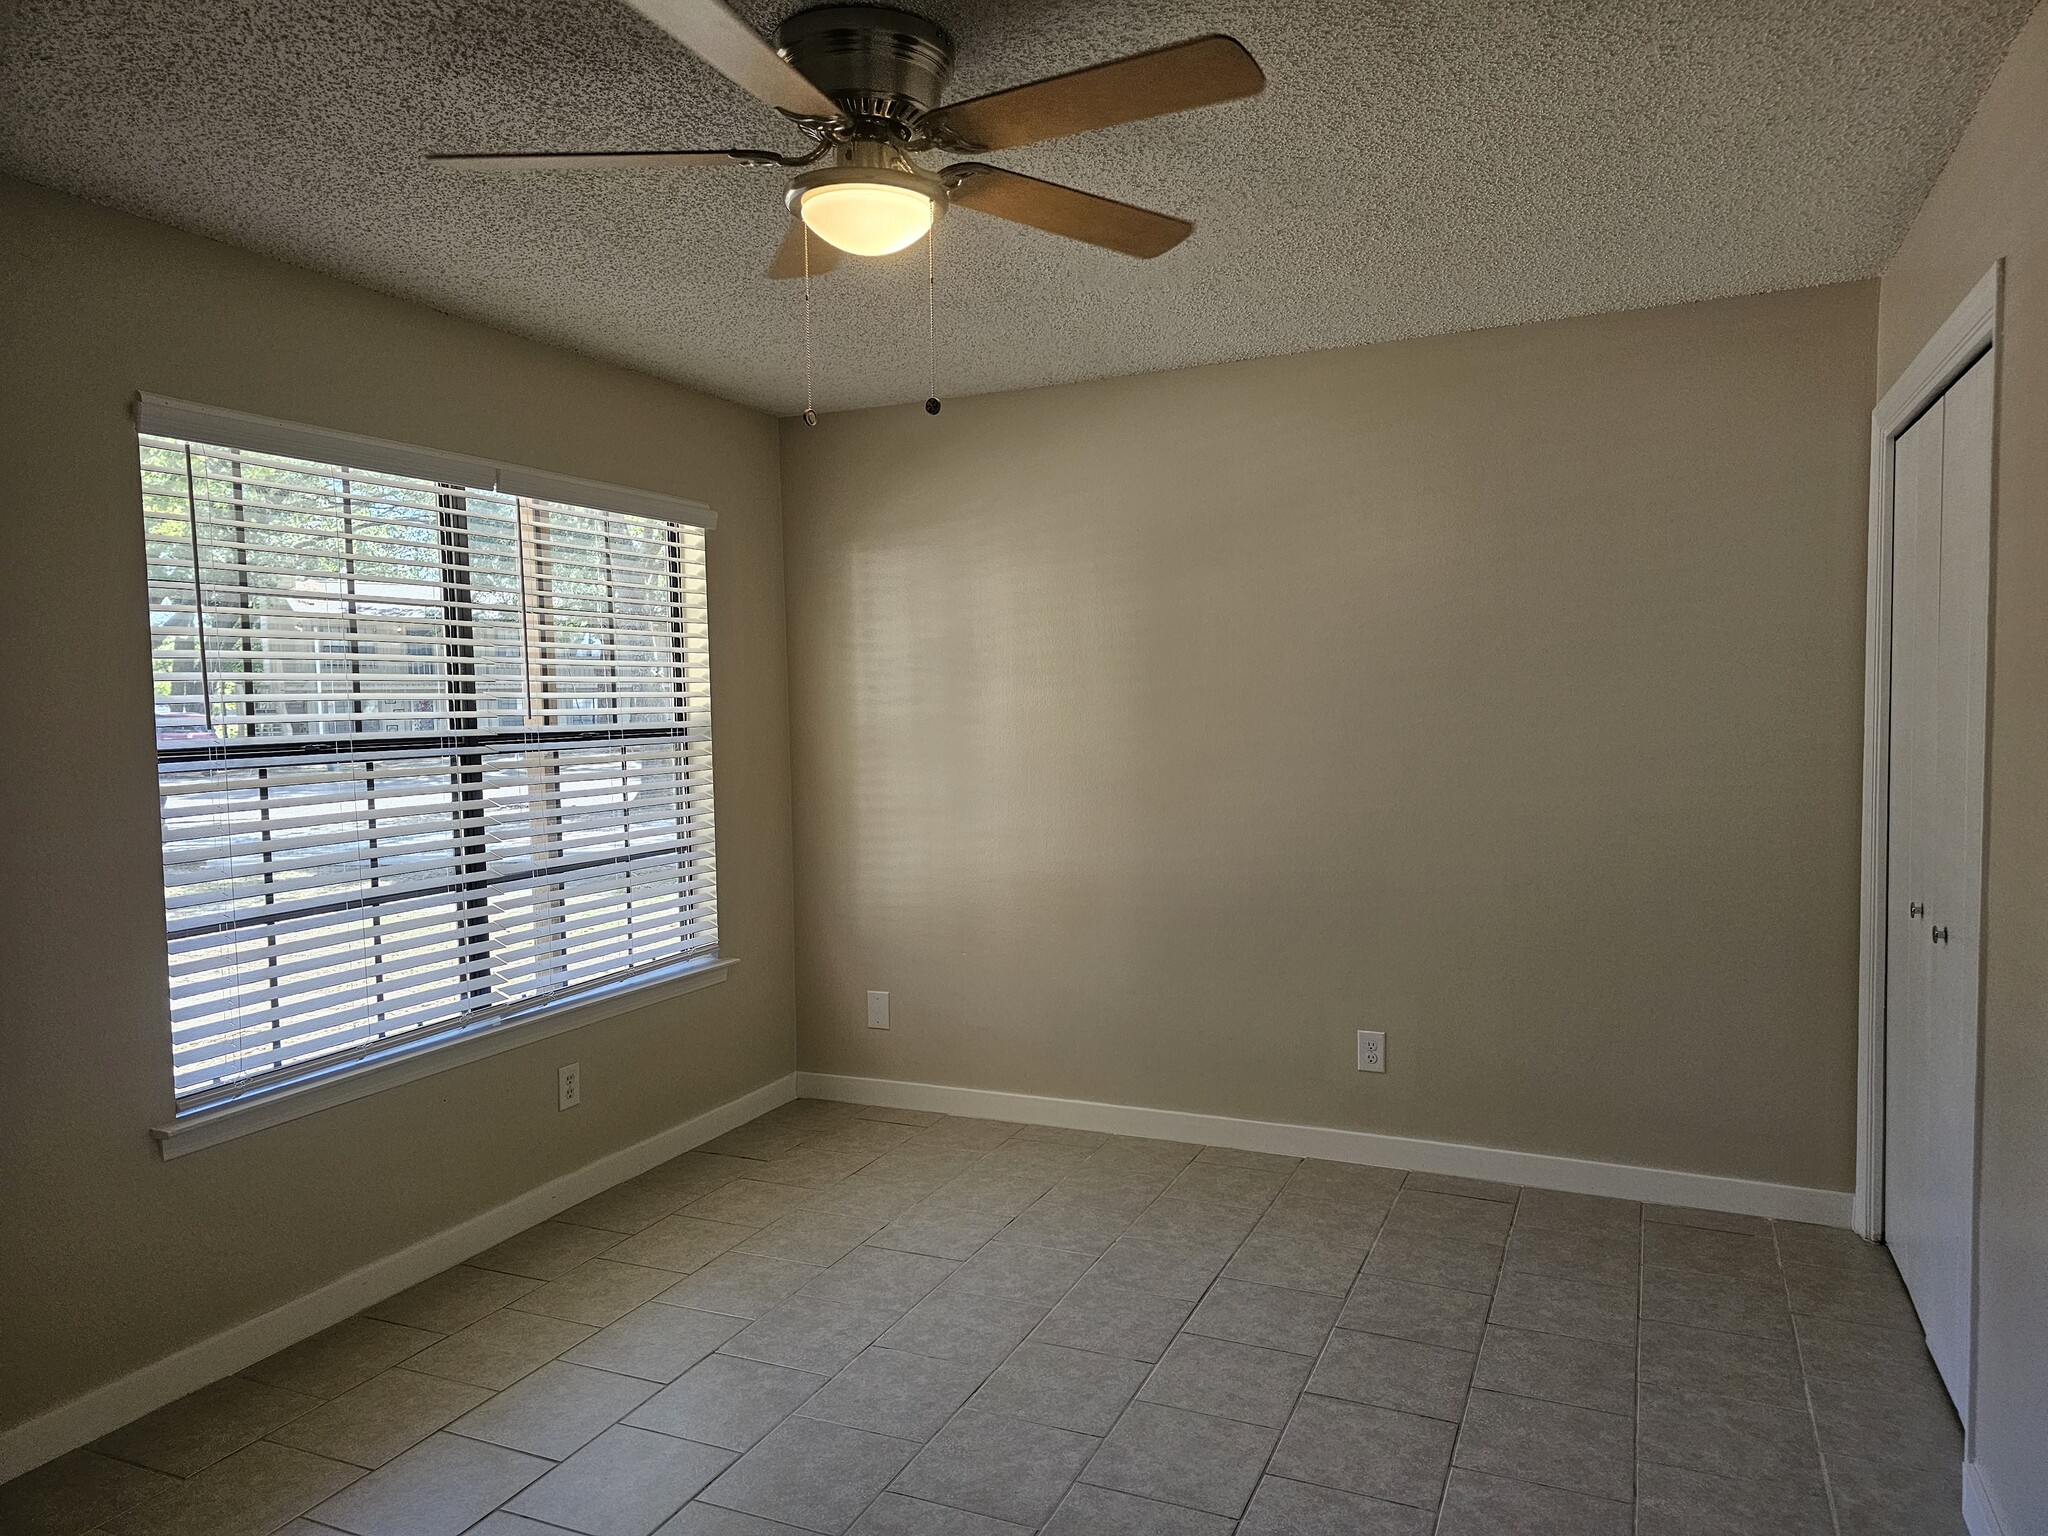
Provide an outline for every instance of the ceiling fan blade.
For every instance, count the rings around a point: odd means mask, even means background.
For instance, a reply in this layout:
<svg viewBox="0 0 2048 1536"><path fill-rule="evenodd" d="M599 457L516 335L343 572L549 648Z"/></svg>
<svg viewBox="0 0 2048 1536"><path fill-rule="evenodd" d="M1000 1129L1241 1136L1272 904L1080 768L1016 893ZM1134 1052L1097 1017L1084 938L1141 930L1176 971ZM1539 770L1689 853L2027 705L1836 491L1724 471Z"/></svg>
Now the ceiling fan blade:
<svg viewBox="0 0 2048 1536"><path fill-rule="evenodd" d="M835 118L843 114L838 106L815 87L742 20L718 0L627 0L628 4L728 78L770 106L798 118Z"/></svg>
<svg viewBox="0 0 2048 1536"><path fill-rule="evenodd" d="M780 164L782 158L766 151L728 150L701 151L651 151L536 153L431 154L424 157L431 164L455 170L495 173L570 170L660 169L683 165L710 164Z"/></svg>
<svg viewBox="0 0 2048 1536"><path fill-rule="evenodd" d="M801 279L805 273L805 227L800 219L793 219L768 271L770 279ZM839 263L841 252L822 238L812 236L809 241L809 272L815 277L831 270Z"/></svg>
<svg viewBox="0 0 2048 1536"><path fill-rule="evenodd" d="M1075 189L982 164L967 162L948 167L944 175L949 188L949 203L1143 259L1155 258L1185 240L1195 227L1190 222Z"/></svg>
<svg viewBox="0 0 2048 1536"><path fill-rule="evenodd" d="M1224 35L1207 36L941 107L920 120L920 128L934 140L968 152L1000 150L1251 96L1263 90L1266 77L1243 45Z"/></svg>

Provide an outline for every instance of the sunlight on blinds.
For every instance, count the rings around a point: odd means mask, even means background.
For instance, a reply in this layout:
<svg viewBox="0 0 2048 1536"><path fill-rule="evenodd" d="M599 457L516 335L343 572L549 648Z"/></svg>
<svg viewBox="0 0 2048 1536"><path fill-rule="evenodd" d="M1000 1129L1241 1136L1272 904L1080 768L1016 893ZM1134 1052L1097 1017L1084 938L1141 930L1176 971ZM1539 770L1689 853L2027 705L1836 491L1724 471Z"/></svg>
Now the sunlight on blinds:
<svg viewBox="0 0 2048 1536"><path fill-rule="evenodd" d="M174 1080L181 1104L241 1093L260 1080L325 1068L481 1026L535 1000L714 951L717 943L703 530L675 523L143 433L140 438L160 778Z"/></svg>

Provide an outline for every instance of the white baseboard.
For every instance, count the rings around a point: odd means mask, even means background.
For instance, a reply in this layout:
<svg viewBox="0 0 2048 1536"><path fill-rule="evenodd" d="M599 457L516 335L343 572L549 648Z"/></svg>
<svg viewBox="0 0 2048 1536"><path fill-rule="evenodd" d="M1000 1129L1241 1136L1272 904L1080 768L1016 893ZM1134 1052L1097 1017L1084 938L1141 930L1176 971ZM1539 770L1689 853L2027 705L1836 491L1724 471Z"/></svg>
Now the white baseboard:
<svg viewBox="0 0 2048 1536"><path fill-rule="evenodd" d="M791 1074L531 1190L507 1202L344 1275L318 1289L200 1341L0 1433L0 1484L188 1393L250 1365L510 1237L532 1225L744 1123L796 1096L796 1078Z"/></svg>
<svg viewBox="0 0 2048 1536"><path fill-rule="evenodd" d="M799 1092L805 1096L1163 1139L1492 1180L1557 1190L1840 1226L1849 1225L1851 1193L1365 1132L957 1087L799 1071Z"/></svg>
<svg viewBox="0 0 2048 1536"><path fill-rule="evenodd" d="M1962 1510L1965 1525L1971 1536L2018 1536L2020 1526L2003 1520L1996 1502L1977 1462L1965 1461L1962 1467Z"/></svg>

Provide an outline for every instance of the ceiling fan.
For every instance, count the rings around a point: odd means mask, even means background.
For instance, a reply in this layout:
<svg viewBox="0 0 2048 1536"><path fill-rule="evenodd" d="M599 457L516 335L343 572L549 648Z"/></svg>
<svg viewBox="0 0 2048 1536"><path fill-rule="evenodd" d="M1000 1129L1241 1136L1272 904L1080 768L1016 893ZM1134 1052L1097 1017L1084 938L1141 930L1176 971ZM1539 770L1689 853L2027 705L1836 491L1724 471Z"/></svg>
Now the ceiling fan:
<svg viewBox="0 0 2048 1536"><path fill-rule="evenodd" d="M842 252L874 257L902 250L924 237L947 207L966 208L1140 258L1162 255L1193 232L1187 221L969 159L930 172L914 163L917 154L991 152L1247 97L1264 89L1264 75L1246 48L1227 36L1211 35L942 106L955 55L952 40L940 26L903 10L877 5L828 5L799 12L780 24L773 48L718 0L628 0L635 10L797 126L813 143L795 156L764 149L429 155L437 165L476 172L655 168L691 164L729 164L796 169L785 200L795 218L768 273L784 279L830 270ZM813 251L804 230L826 243Z"/></svg>

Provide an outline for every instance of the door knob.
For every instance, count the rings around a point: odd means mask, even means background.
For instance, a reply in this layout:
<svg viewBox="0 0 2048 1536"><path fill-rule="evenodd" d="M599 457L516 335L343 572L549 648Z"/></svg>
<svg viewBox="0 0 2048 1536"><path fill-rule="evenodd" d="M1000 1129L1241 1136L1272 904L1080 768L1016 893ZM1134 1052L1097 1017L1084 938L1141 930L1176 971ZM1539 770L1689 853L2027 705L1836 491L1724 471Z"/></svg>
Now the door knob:
<svg viewBox="0 0 2048 1536"><path fill-rule="evenodd" d="M1909 917L1917 918L1923 916L1926 910L1924 903L1917 902L1909 903Z"/></svg>

